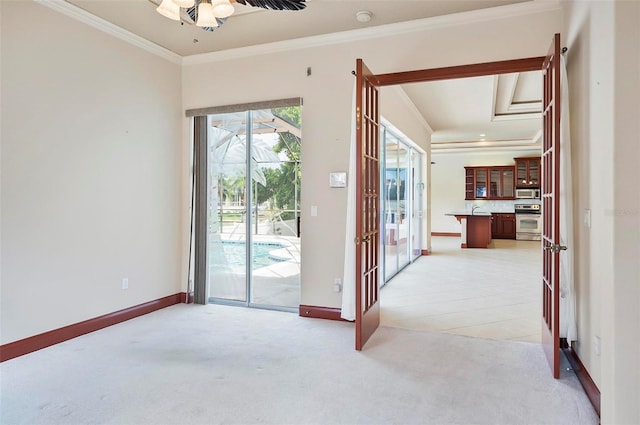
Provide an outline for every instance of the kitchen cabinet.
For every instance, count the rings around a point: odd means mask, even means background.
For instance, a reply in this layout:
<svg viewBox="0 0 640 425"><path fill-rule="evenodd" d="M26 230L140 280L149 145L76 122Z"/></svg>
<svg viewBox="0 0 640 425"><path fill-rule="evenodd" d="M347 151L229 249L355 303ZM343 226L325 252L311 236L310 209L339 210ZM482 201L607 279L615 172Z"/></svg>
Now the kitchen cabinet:
<svg viewBox="0 0 640 425"><path fill-rule="evenodd" d="M520 158L514 158L516 165L516 187L521 188L535 187L539 189L541 180L541 157L522 157Z"/></svg>
<svg viewBox="0 0 640 425"><path fill-rule="evenodd" d="M465 199L469 200L480 199L488 199L487 187L488 171L486 167L465 167Z"/></svg>
<svg viewBox="0 0 640 425"><path fill-rule="evenodd" d="M514 199L515 195L515 166L489 166L487 167L465 167L465 200L472 200L485 199L496 200Z"/></svg>
<svg viewBox="0 0 640 425"><path fill-rule="evenodd" d="M498 167L493 167L489 168L490 182L489 199L513 199L515 196L515 191L514 178L515 170L513 166L502 166Z"/></svg>
<svg viewBox="0 0 640 425"><path fill-rule="evenodd" d="M493 239L516 239L516 222L515 213L492 213L492 217L491 234Z"/></svg>
<svg viewBox="0 0 640 425"><path fill-rule="evenodd" d="M465 212L463 213L450 213L445 215L452 215L460 222L463 227L463 230L461 234L461 248L487 248L491 242L491 225L493 218L491 213L478 213L476 214Z"/></svg>

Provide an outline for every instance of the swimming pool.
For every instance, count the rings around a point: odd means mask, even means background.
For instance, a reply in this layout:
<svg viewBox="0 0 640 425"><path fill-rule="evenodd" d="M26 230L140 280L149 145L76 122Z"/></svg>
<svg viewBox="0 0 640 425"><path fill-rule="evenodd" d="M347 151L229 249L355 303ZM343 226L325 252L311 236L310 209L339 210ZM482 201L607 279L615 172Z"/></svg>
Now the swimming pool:
<svg viewBox="0 0 640 425"><path fill-rule="evenodd" d="M246 241L219 241L211 245L211 249L212 265L219 266L226 266L233 269L244 269L246 262ZM270 252L285 247L285 245L277 242L253 242L252 270L278 263L287 260L270 254ZM219 249L222 248L222 253Z"/></svg>

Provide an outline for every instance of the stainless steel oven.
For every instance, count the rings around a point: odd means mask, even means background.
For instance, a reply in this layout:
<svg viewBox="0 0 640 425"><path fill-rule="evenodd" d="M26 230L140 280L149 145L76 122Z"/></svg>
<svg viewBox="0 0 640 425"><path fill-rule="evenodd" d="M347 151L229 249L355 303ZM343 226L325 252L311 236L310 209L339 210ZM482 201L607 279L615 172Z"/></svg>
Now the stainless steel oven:
<svg viewBox="0 0 640 425"><path fill-rule="evenodd" d="M514 208L516 215L516 240L532 240L536 241L541 240L542 226L542 219L539 204L515 204Z"/></svg>

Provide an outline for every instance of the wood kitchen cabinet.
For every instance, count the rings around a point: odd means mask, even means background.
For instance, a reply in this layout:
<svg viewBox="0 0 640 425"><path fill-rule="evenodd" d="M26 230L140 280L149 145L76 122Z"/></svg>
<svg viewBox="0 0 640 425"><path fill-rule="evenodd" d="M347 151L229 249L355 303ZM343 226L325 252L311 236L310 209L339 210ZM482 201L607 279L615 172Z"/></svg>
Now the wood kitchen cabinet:
<svg viewBox="0 0 640 425"><path fill-rule="evenodd" d="M540 187L541 177L541 157L521 157L519 158L514 158L516 165L516 187L521 188Z"/></svg>
<svg viewBox="0 0 640 425"><path fill-rule="evenodd" d="M490 166L488 167L465 167L465 200L472 200L485 199L496 200L502 200L515 199L515 166Z"/></svg>
<svg viewBox="0 0 640 425"><path fill-rule="evenodd" d="M492 213L492 218L491 233L493 239L516 239L516 219L514 213Z"/></svg>
<svg viewBox="0 0 640 425"><path fill-rule="evenodd" d="M465 167L465 199L469 200L482 199L488 199L487 183L488 177L488 169L485 167Z"/></svg>

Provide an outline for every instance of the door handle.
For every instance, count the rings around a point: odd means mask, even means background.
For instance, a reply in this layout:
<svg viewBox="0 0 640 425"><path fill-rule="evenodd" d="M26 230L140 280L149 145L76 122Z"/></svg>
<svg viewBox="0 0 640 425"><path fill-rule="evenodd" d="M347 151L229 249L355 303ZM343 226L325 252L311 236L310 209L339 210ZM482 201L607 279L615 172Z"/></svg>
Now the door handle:
<svg viewBox="0 0 640 425"><path fill-rule="evenodd" d="M354 239L354 243L357 245L362 243L369 242L372 240L371 236L368 236L361 238L357 236Z"/></svg>
<svg viewBox="0 0 640 425"><path fill-rule="evenodd" d="M544 246L543 249L546 250L556 253L558 253L561 251L565 251L568 249L567 246L565 246L557 244L550 244Z"/></svg>

